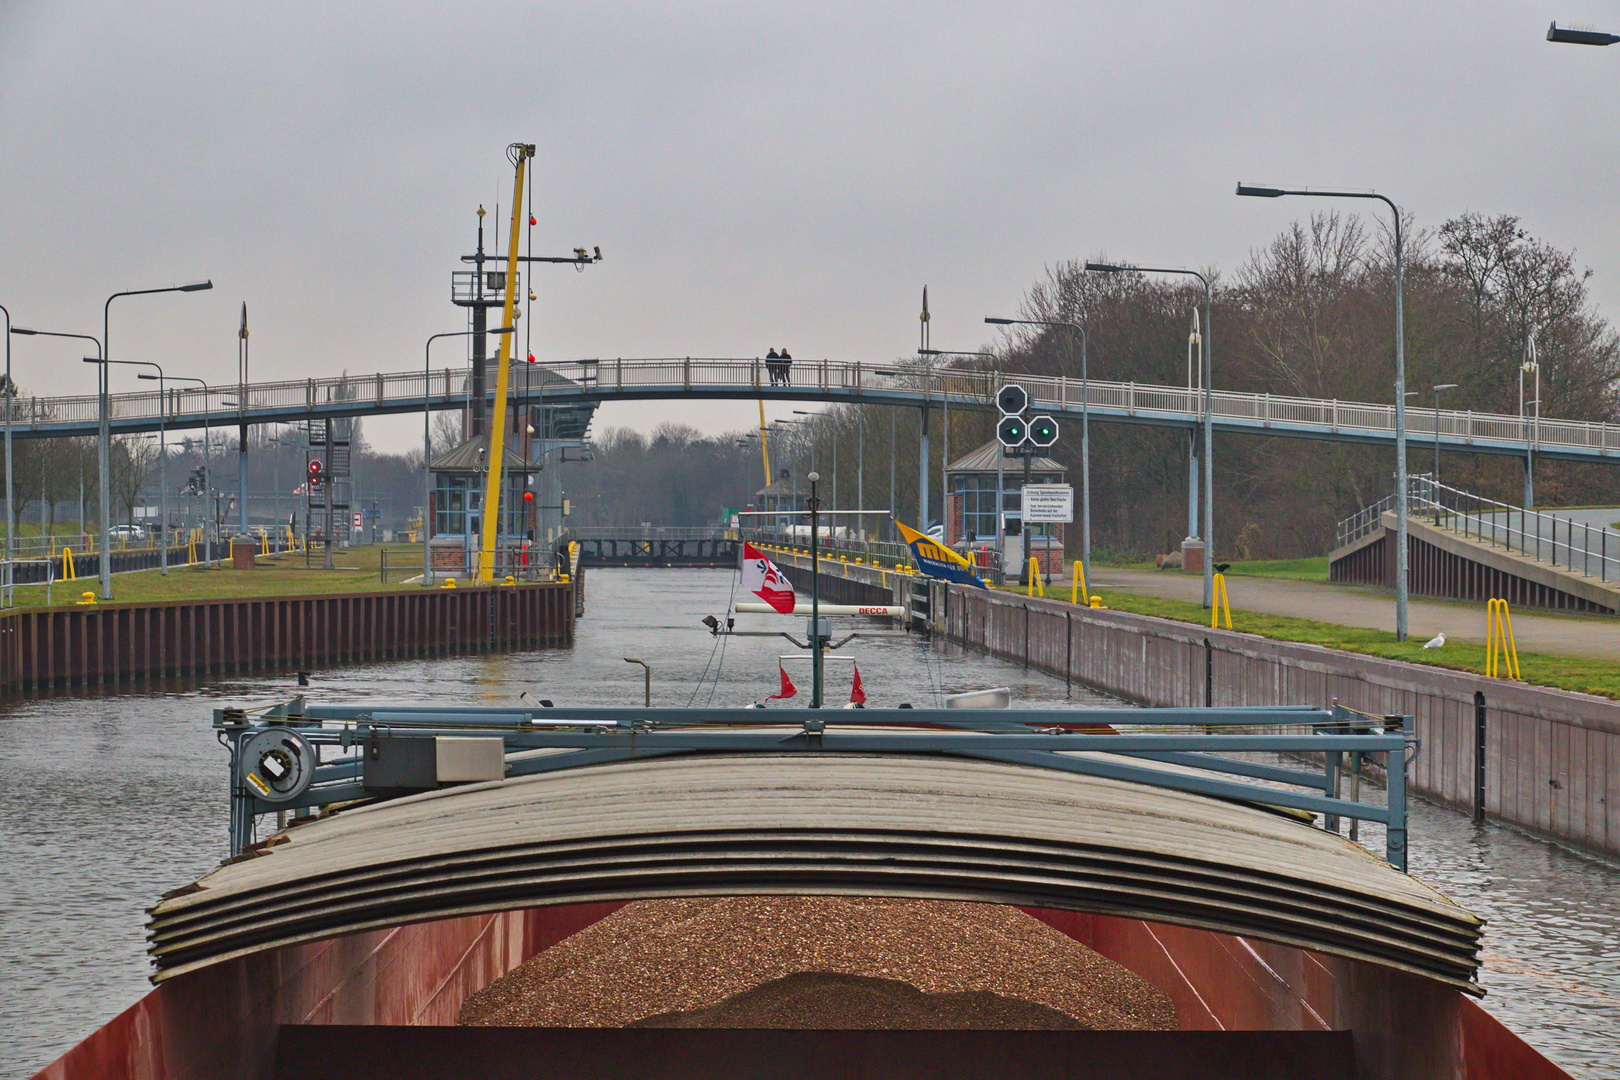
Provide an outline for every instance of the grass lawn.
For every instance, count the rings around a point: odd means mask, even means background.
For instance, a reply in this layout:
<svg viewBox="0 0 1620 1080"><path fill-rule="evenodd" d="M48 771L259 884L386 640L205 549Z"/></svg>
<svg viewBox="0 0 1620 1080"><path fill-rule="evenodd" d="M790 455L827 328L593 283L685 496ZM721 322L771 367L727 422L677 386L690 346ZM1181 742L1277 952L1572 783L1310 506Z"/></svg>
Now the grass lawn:
<svg viewBox="0 0 1620 1080"><path fill-rule="evenodd" d="M253 571L231 569L227 560L220 569L171 566L167 578L157 569L112 575L113 602L227 598L374 591L401 588L400 579L420 575L421 545L390 544L358 547L333 552L334 570L323 570L323 552L317 547L311 549L307 570L304 555L260 556ZM73 604L84 590L99 594L98 578L93 575L53 584L51 597L57 606ZM44 585L17 585L14 596L18 607L45 606ZM379 577L383 551L387 550L391 581L385 585Z"/></svg>
<svg viewBox="0 0 1620 1080"><path fill-rule="evenodd" d="M1242 562L1234 562L1226 572L1227 576L1240 576L1261 577L1327 583L1329 579L1329 559L1325 556L1285 560L1261 560Z"/></svg>
<svg viewBox="0 0 1620 1080"><path fill-rule="evenodd" d="M1345 651L1478 674L1485 672L1485 645L1448 641L1444 650L1423 650L1421 641L1396 642L1391 632L1342 626L1324 622L1244 611L1234 617L1234 625L1243 631L1276 640L1306 643ZM1523 682L1620 699L1620 664L1585 658L1520 652L1519 659ZM1133 594L1123 589L1108 594L1107 603L1111 609L1208 626L1210 613L1199 604ZM1069 589L1053 587L1048 595L1066 600ZM1326 560L1296 560L1272 565L1321 562ZM1022 594L1022 589L1009 587L1005 591Z"/></svg>

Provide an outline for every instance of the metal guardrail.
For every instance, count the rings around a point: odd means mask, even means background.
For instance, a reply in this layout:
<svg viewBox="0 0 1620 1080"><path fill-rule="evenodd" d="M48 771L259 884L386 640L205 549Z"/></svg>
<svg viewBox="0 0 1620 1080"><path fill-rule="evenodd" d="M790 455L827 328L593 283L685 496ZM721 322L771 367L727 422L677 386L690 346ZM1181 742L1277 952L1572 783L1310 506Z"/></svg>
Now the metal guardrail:
<svg viewBox="0 0 1620 1080"><path fill-rule="evenodd" d="M1028 389L1033 408L1073 412L1085 404L1100 416L1189 426L1203 416L1203 393L1190 388L1098 380L1085 384L1070 378L1009 373L955 371L838 361L795 361L788 387L774 387L763 359L679 358L573 360L545 365L558 379L513 379L512 392L517 400L551 399L563 402L630 396L651 397L697 393L813 397L854 402L866 396L914 398L918 404L945 399L961 407L988 407L996 385L1014 380ZM154 430L162 416L170 427L197 427L239 420L260 423L306 414L357 415L461 406L470 391L470 367L253 383L239 399L236 385L118 394L109 399L114 430ZM1454 411L1409 409L1406 416L1409 439L1502 452L1513 447L1533 446L1537 453L1563 457L1620 457L1620 424ZM1219 391L1211 395L1214 421L1227 428L1382 441L1395 437L1394 405ZM17 398L12 421L21 434L71 434L92 432L98 419L96 395Z"/></svg>
<svg viewBox="0 0 1620 1080"><path fill-rule="evenodd" d="M1601 582L1620 581L1620 534L1609 528L1542 511L1527 510L1434 482L1429 476L1417 476L1413 478L1412 512L1432 517L1432 523L1466 537L1587 577L1597 578Z"/></svg>
<svg viewBox="0 0 1620 1080"><path fill-rule="evenodd" d="M566 538L577 540L721 540L735 538L736 531L714 526L685 528L675 527L596 527L572 528L567 531Z"/></svg>
<svg viewBox="0 0 1620 1080"><path fill-rule="evenodd" d="M1383 823L1386 857L1395 870L1407 869L1406 767L1417 742L1409 716L1372 717L1341 708L927 710L869 709L856 716L836 710L671 709L328 705L296 699L250 717L243 709L216 709L213 724L230 748L231 852L235 856L252 843L256 817L402 792L371 776L362 749L378 737L426 739L475 733L503 739L506 778L682 753L943 754L1003 761L1323 814L1325 827L1337 832L1340 818ZM1385 803L1360 799L1359 786L1346 798L1339 785L1343 756L1386 765ZM1258 751L1323 762L1318 770L1249 760ZM1074 725L1119 725L1135 734L1076 734Z"/></svg>
<svg viewBox="0 0 1620 1080"><path fill-rule="evenodd" d="M1606 583L1620 581L1620 531L1544 511L1528 510L1438 483L1429 475L1410 476L1409 516L1424 519L1430 524L1471 539ZM1337 523L1336 546L1342 547L1379 528L1383 514L1394 511L1393 494Z"/></svg>

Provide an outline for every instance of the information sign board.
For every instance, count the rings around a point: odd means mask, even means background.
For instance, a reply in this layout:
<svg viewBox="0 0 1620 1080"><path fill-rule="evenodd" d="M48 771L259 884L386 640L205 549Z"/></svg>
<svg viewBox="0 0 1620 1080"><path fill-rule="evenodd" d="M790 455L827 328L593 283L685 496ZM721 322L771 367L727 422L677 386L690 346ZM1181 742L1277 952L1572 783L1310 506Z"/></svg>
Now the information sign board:
<svg viewBox="0 0 1620 1080"><path fill-rule="evenodd" d="M1073 487L1066 484L1035 484L1021 487L1021 515L1024 522L1068 523L1073 521Z"/></svg>

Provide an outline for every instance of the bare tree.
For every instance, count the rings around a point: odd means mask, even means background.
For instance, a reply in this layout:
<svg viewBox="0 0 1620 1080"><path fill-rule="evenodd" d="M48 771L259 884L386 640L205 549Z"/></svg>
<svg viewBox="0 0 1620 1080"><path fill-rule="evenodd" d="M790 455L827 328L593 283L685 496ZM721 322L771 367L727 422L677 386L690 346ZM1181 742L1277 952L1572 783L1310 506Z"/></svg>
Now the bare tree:
<svg viewBox="0 0 1620 1080"><path fill-rule="evenodd" d="M123 509L126 523L133 524L133 510L142 490L155 473L158 461L158 448L151 436L120 436L113 439L109 457L109 487L116 506Z"/></svg>

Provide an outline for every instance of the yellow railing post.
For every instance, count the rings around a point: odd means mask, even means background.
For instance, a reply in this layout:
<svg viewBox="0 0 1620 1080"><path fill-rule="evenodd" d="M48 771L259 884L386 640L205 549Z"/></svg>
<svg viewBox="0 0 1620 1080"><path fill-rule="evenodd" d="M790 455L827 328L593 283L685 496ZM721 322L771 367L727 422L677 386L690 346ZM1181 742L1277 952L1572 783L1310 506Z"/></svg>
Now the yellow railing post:
<svg viewBox="0 0 1620 1080"><path fill-rule="evenodd" d="M1073 564L1073 580L1071 586L1071 605L1080 602L1086 605L1090 603L1089 585L1085 578L1083 563L1077 560Z"/></svg>
<svg viewBox="0 0 1620 1080"><path fill-rule="evenodd" d="M64 580L70 580L77 577L76 569L71 548L64 546L62 550L63 566L64 571L63 576Z"/></svg>
<svg viewBox="0 0 1620 1080"><path fill-rule="evenodd" d="M1224 612L1225 628L1231 630L1233 626L1224 574L1216 573L1213 577L1213 591L1211 605L1211 619L1210 628L1215 629L1222 613Z"/></svg>

